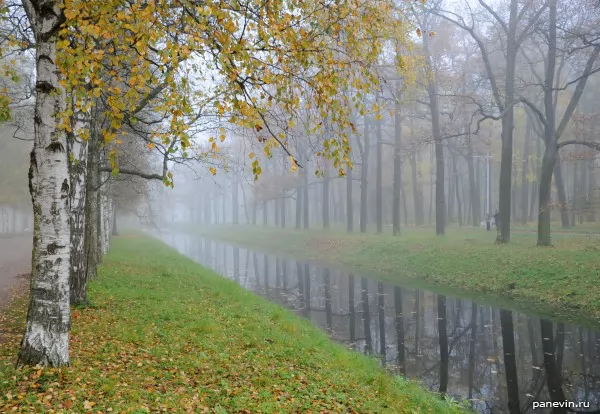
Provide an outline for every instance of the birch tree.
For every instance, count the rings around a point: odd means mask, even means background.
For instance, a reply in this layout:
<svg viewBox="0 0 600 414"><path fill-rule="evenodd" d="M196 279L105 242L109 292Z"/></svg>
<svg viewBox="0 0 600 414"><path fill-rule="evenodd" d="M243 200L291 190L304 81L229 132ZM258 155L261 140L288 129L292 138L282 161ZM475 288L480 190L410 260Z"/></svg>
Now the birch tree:
<svg viewBox="0 0 600 414"><path fill-rule="evenodd" d="M101 110L109 126L100 129L89 149L106 148L111 172L161 178L170 187L174 181L166 159L159 173L119 170L118 130L136 119L136 107L158 96L153 93L160 86L160 99L153 109L161 117L145 138L149 149L163 148L170 154L180 152L184 158L192 146L192 126L200 114L208 112L222 120L259 132L266 155L279 146L289 155L291 168L297 168L299 163L288 148L285 131L293 122L291 115L277 118L283 127L277 130L270 122L275 104L286 114L293 114L309 104L322 119L327 118L343 132L349 127L348 111L352 103L362 103L360 95L345 100L343 92L351 88L358 94L370 90L378 81L372 69L382 49L382 31L388 26L391 7L386 0L366 3L350 0L332 3L296 1L267 3L252 1L243 9L220 2L207 2L201 5L173 1L123 2L23 0L23 6L35 38L36 62L36 95L34 147L30 163L30 189L34 210L34 238L31 295L27 324L19 357L19 364L61 366L69 363L69 266L72 260L71 246L80 252L82 242L72 239L69 215L74 207L78 234L82 231L83 189L88 187L82 163L69 175L69 154L85 160L83 141L91 135L72 123L74 115L93 112L96 98L102 97L105 105ZM350 148L347 136L342 134L324 141L319 156L332 159L336 170L348 165ZM114 204L100 193L97 218L100 232L95 236L102 250L106 251ZM219 132L211 139L211 152L218 153L218 141L226 140L226 134ZM253 173L258 176L260 169L256 157L253 161ZM71 108L66 94L77 98ZM97 159L88 154L92 168ZM98 173L109 174L104 167ZM93 248L91 239L85 248ZM74 134L70 144L67 134ZM132 63L133 54L140 57ZM364 38L373 39L365 45Z"/></svg>
<svg viewBox="0 0 600 414"><path fill-rule="evenodd" d="M29 182L34 214L34 228L30 301L25 332L18 358L18 365L38 365L62 366L69 364L69 332L70 324L69 291L70 241L69 219L70 209L70 187L67 152L68 145L66 131L60 123L63 119L54 115L66 109L65 89L60 82L57 64L57 45L59 30L65 19L60 2L24 0L23 4L35 36L36 48L36 101L34 119L34 144L30 159Z"/></svg>

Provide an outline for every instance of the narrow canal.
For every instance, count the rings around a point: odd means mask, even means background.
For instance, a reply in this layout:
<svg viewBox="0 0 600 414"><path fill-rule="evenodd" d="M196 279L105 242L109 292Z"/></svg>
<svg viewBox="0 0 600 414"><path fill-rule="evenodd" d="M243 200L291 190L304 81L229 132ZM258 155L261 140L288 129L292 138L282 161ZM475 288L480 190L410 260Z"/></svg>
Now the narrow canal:
<svg viewBox="0 0 600 414"><path fill-rule="evenodd" d="M600 330L570 325L467 300L382 282L302 262L257 252L187 234L165 234L160 238L189 257L249 290L298 313L328 332L332 338L359 352L376 356L391 372L417 379L428 388L460 400L469 399L475 411L482 413L539 413L600 412ZM534 402L583 402L578 408L533 409Z"/></svg>

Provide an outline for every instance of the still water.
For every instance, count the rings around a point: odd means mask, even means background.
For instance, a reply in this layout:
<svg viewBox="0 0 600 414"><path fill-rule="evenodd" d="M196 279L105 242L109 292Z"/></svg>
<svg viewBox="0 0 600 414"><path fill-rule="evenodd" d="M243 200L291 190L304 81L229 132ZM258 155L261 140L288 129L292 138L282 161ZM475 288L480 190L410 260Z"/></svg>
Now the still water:
<svg viewBox="0 0 600 414"><path fill-rule="evenodd" d="M475 411L482 413L549 413L600 412L600 330L566 324L490 306L486 304L382 282L307 263L264 254L191 235L181 234L162 234L161 239L189 257L246 288L307 318L329 333L332 338L359 352L375 356L392 372L416 379L429 388L460 400L469 400ZM534 408L534 402L582 402L578 408Z"/></svg>

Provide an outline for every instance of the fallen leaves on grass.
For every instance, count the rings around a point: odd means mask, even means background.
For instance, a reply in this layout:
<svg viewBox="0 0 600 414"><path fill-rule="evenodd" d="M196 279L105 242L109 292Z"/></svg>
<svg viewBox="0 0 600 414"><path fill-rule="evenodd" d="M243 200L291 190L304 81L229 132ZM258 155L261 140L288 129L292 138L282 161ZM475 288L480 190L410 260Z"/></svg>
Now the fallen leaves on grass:
<svg viewBox="0 0 600 414"><path fill-rule="evenodd" d="M119 412L260 413L283 412L410 413L414 412L447 413L460 412L458 406L443 401L413 383L395 380L379 369L377 362L352 353L332 343L316 327L277 306L256 297L231 282L209 272L156 241L141 238L133 239L120 238L113 242L113 251L105 260L98 279L91 284L90 296L97 306L74 310L71 340L71 366L64 369L14 368L14 358L17 351L27 303L25 297L10 307L12 317L8 321L9 339L0 346L0 412L57 412L98 413Z"/></svg>

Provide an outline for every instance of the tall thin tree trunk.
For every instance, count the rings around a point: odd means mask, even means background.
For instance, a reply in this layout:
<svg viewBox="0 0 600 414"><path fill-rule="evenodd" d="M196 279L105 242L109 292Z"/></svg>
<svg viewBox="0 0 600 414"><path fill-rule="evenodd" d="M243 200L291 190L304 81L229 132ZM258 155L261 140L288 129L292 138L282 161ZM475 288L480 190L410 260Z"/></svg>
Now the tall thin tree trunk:
<svg viewBox="0 0 600 414"><path fill-rule="evenodd" d="M512 312L501 308L500 313L501 326L503 345L504 361L507 387L508 397L508 406L510 414L520 414L519 393L516 360L514 337L513 319Z"/></svg>
<svg viewBox="0 0 600 414"><path fill-rule="evenodd" d="M394 291L395 317L395 323L397 338L397 364L401 375L406 375L405 356L405 343L404 324L403 309L402 292L402 288L398 286L394 286Z"/></svg>
<svg viewBox="0 0 600 414"><path fill-rule="evenodd" d="M298 230L301 228L302 220L302 188L297 186L296 190L295 211L295 229Z"/></svg>
<svg viewBox="0 0 600 414"><path fill-rule="evenodd" d="M360 183L361 193L360 218L360 229L361 233L365 233L367 231L368 211L368 207L367 203L368 197L368 170L370 147L370 132L369 117L365 114L364 125L364 150L362 151L361 170L361 179Z"/></svg>
<svg viewBox="0 0 600 414"><path fill-rule="evenodd" d="M544 88L544 98L545 118L544 133L545 149L541 168L539 202L538 229L538 237L537 244L540 246L548 246L551 244L550 233L550 219L551 182L558 156L558 152L557 143L555 137L555 109L553 101L553 89L556 60L556 4L555 0L550 0L548 51L547 53L546 74ZM559 177L560 173L555 176Z"/></svg>
<svg viewBox="0 0 600 414"><path fill-rule="evenodd" d="M458 223L462 228L463 223L463 219L462 204L460 196L460 193L459 188L460 190L458 174L456 164L456 159L454 156L452 160L453 162L453 172L455 183L455 190L457 205L457 213Z"/></svg>
<svg viewBox="0 0 600 414"><path fill-rule="evenodd" d="M69 178L66 134L58 125L60 121L56 116L66 109L65 92L59 81L56 55L58 31L63 20L62 3L57 1L46 1L41 8L30 0L24 0L23 4L35 36L36 44L36 97L34 123L34 145L30 156L29 187L33 205L34 221L30 298L26 327L20 348L17 365L37 365L59 367L69 364L69 329L70 325L69 280L70 253L69 200Z"/></svg>
<svg viewBox="0 0 600 414"><path fill-rule="evenodd" d="M440 353L440 380L439 393L443 395L447 392L448 380L449 357L446 310L446 297L443 295L437 295L438 330Z"/></svg>
<svg viewBox="0 0 600 414"><path fill-rule="evenodd" d="M377 115L374 121L376 128L376 195L375 206L376 210L375 213L377 233L382 233L383 229L383 192L382 188L383 172L383 161L382 148L383 144L382 131L382 119L377 119ZM381 105L379 97L379 93L377 90L376 97L377 106Z"/></svg>
<svg viewBox="0 0 600 414"><path fill-rule="evenodd" d="M434 141L435 156L436 164L436 179L435 204L436 212L435 216L436 220L436 235L444 235L445 231L445 218L446 212L444 183L445 185L444 169L444 157L442 137L440 122L440 113L438 91L437 77L433 65L431 55L429 48L429 36L422 36L424 51L427 63L427 69L431 72L428 78L427 89L429 98L431 113L432 132Z"/></svg>
<svg viewBox="0 0 600 414"><path fill-rule="evenodd" d="M529 184L527 175L528 175L529 164L530 146L532 131L532 122L528 115L527 119L524 142L523 158L522 163L521 186L521 212L522 216L521 219L523 225L526 225L529 213L528 203L529 201Z"/></svg>
<svg viewBox="0 0 600 414"><path fill-rule="evenodd" d="M544 366L546 373L548 392L552 401L557 403L565 401L565 395L562 389L562 374L556 365L555 354L556 350L554 341L553 322L544 319L540 319ZM556 407L552 412L554 414L560 414L568 412L564 407Z"/></svg>
<svg viewBox="0 0 600 414"><path fill-rule="evenodd" d="M330 170L327 164L324 169L324 172L322 188L322 207L323 229L330 229Z"/></svg>
<svg viewBox="0 0 600 414"><path fill-rule="evenodd" d="M417 171L417 155L416 150L413 150L411 157L411 165L413 196L414 211L415 223L416 226L422 226L424 221L422 200L422 196L419 192L419 179Z"/></svg>
<svg viewBox="0 0 600 414"><path fill-rule="evenodd" d="M365 353L369 354L373 351L372 347L371 324L370 326L371 318L370 309L369 305L368 296L368 280L365 278L361 278L361 297L362 309L363 327L365 338Z"/></svg>
<svg viewBox="0 0 600 414"><path fill-rule="evenodd" d="M304 157L305 164L305 168L302 173L304 179L303 196L303 223L304 229L309 229L309 209L310 205L309 198L309 183L308 174L306 170L308 167L308 161L306 157Z"/></svg>
<svg viewBox="0 0 600 414"><path fill-rule="evenodd" d="M114 201L113 202L112 221L111 232L111 236L118 236L117 223L117 204L116 200Z"/></svg>
<svg viewBox="0 0 600 414"><path fill-rule="evenodd" d="M400 235L400 201L402 186L402 174L401 153L402 149L401 136L401 123L400 88L400 80L396 81L395 113L394 120L395 126L394 135L395 139L394 144L394 168L393 172L394 176L393 203L392 215L393 217L393 235L396 236Z"/></svg>
<svg viewBox="0 0 600 414"><path fill-rule="evenodd" d="M518 0L511 0L510 6L507 42L505 89L505 103L504 114L502 118L502 144L499 189L499 200L500 228L496 240L497 243L508 243L510 239L511 209L511 194L512 172L514 117L515 87L515 74L516 58L518 47L516 37L517 22Z"/></svg>
<svg viewBox="0 0 600 414"><path fill-rule="evenodd" d="M353 168L346 168L346 213L347 217L346 224L347 232L352 233L354 226L354 217L353 194Z"/></svg>
<svg viewBox="0 0 600 414"><path fill-rule="evenodd" d="M70 304L85 304L87 300L85 266L86 202L86 180L88 156L87 152L88 144L81 136L82 132L89 132L90 128L89 114L79 110L75 116L75 122L72 128L72 132L68 136L69 169L70 173L71 232L70 295Z"/></svg>
<svg viewBox="0 0 600 414"><path fill-rule="evenodd" d="M557 151L554 167L554 173L555 185L556 185L559 203L559 209L561 217L561 224L563 228L568 228L570 223L569 222L567 200L564 181L562 175L562 170L559 153Z"/></svg>
<svg viewBox="0 0 600 414"><path fill-rule="evenodd" d="M536 165L535 169L536 173L536 179L532 186L531 197L529 212L529 221L535 220L536 212L539 212L539 197L538 199L539 191L539 184L541 177L541 145L542 137L537 137L540 138L536 140Z"/></svg>

